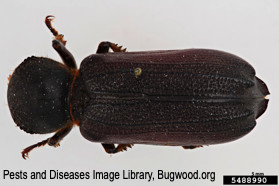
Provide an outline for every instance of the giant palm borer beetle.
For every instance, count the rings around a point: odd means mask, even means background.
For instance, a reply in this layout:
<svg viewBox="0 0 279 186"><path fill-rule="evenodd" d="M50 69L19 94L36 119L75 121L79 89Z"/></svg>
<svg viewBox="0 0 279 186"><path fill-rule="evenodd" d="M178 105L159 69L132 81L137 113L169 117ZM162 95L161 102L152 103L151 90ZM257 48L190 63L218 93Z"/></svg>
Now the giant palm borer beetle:
<svg viewBox="0 0 279 186"><path fill-rule="evenodd" d="M62 58L63 64L48 58L31 56L27 58L16 68L11 77L8 87L8 103L14 122L23 130L28 133L37 134L55 133L52 137L28 147L21 152L24 160L32 149L46 144L57 147L60 142L71 130L74 125L79 126L81 134L88 140L101 143L107 153L116 153L126 149L134 144L148 144L178 146L191 149L205 145L217 144L235 140L247 134L255 127L257 118L265 112L269 101L265 98L269 93L268 89L264 82L255 76L255 71L251 65L242 59L234 55L216 50L200 49L129 52L116 44L109 42L100 42L96 53L85 58L78 69L74 58L65 46L66 42L61 35L52 26L53 16L46 16L45 23L55 37L52 43L54 48ZM108 53L110 48L114 53Z"/></svg>

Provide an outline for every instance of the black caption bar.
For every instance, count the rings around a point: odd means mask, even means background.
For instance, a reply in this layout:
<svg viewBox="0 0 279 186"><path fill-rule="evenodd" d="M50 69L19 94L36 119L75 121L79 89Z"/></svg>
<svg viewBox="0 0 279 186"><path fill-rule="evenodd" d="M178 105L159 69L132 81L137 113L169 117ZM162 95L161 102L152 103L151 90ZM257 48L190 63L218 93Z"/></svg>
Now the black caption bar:
<svg viewBox="0 0 279 186"><path fill-rule="evenodd" d="M266 176L268 175L260 176L230 176L226 175L228 176L223 176L223 184L226 185L277 185L278 183L278 176Z"/></svg>

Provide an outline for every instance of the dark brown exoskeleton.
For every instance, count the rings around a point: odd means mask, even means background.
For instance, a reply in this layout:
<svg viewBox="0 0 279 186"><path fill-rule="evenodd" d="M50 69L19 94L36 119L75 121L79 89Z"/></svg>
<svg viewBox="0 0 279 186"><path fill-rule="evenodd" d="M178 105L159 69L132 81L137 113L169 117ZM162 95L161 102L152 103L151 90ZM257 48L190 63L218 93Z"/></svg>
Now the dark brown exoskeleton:
<svg viewBox="0 0 279 186"><path fill-rule="evenodd" d="M82 135L88 140L101 143L107 153L116 153L126 149L134 144L152 144L182 146L186 148L191 148L233 141L247 134L255 127L257 118L264 113L267 107L268 101L265 97L269 92L265 83L255 76L255 71L251 65L242 59L234 55L220 51L203 49L175 50L139 52L126 52L122 47L110 42L101 42L97 50L97 54L90 55L83 60L78 71L74 57L65 47L66 42L60 34L52 27L51 23L53 16L47 16L45 20L46 24L55 37L53 41L53 47L62 58L64 65L48 58L32 56L24 60L15 70L10 80L8 88L8 104L15 122L24 132L42 134L55 132L54 136L23 150L22 155L24 159L32 149L43 145L58 146L60 142L71 130L74 125L79 126ZM111 48L115 53L108 53ZM116 148L114 144L119 144Z"/></svg>

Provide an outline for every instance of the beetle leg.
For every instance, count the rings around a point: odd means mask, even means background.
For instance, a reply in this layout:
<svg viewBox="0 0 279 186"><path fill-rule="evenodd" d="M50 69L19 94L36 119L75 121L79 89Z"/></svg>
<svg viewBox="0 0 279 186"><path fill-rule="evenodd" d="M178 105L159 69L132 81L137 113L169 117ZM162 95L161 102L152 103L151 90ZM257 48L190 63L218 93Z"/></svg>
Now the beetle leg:
<svg viewBox="0 0 279 186"><path fill-rule="evenodd" d="M104 149L107 153L113 153L114 148L115 150L115 145L113 144L102 144L102 145Z"/></svg>
<svg viewBox="0 0 279 186"><path fill-rule="evenodd" d="M133 144L119 144L115 149L115 145L113 144L102 144L103 147L107 153L111 154L123 151L124 149L126 152L127 148L132 148Z"/></svg>
<svg viewBox="0 0 279 186"><path fill-rule="evenodd" d="M73 125L71 122L64 127L58 130L52 137L42 141L36 144L30 146L26 148L21 152L24 159L28 158L28 153L34 149L35 148L43 146L47 144L50 146L58 147L61 141L71 130L73 126Z"/></svg>
<svg viewBox="0 0 279 186"><path fill-rule="evenodd" d="M73 56L67 49L63 43L59 40L58 39L54 39L52 42L52 45L53 47L58 53L62 59L65 65L72 69L77 69L77 65L75 60Z"/></svg>
<svg viewBox="0 0 279 186"><path fill-rule="evenodd" d="M54 19L55 17L51 15L47 16L45 19L45 23L46 25L55 37L55 39L56 39L60 40L63 44L64 45L66 44L66 40L63 39L64 35L63 34L59 34L57 30L54 28L53 27L51 23Z"/></svg>
<svg viewBox="0 0 279 186"><path fill-rule="evenodd" d="M122 46L118 46L118 44L112 43L110 43L110 47L113 51L114 52L126 52L126 48L122 48Z"/></svg>
<svg viewBox="0 0 279 186"><path fill-rule="evenodd" d="M73 127L73 123L69 122L66 126L60 129L50 138L49 137L48 144L49 146L53 146L55 147L59 146L59 144L64 137L69 134L69 133Z"/></svg>
<svg viewBox="0 0 279 186"><path fill-rule="evenodd" d="M22 157L25 159L28 158L28 153L35 148L43 146L48 143L49 138L45 140L43 140L43 141L36 144L30 146L24 149L21 153L22 153Z"/></svg>
<svg viewBox="0 0 279 186"><path fill-rule="evenodd" d="M193 149L198 148L203 146L181 146L185 149Z"/></svg>
<svg viewBox="0 0 279 186"><path fill-rule="evenodd" d="M133 144L119 144L115 150L114 154L115 153L120 152L125 150L126 152L127 150L127 148L132 148Z"/></svg>
<svg viewBox="0 0 279 186"><path fill-rule="evenodd" d="M46 25L55 37L56 38L52 41L52 45L53 47L58 53L62 59L65 65L72 69L77 69L76 61L75 60L73 56L67 49L65 46L66 44L66 40L63 39L64 35L63 34L59 34L57 30L54 28L52 26L51 22L52 22L54 18L55 17L50 15L45 18L45 23Z"/></svg>
<svg viewBox="0 0 279 186"><path fill-rule="evenodd" d="M104 41L99 44L96 54L97 53L108 53L110 48L114 51L112 52L126 52L126 48L123 49L122 46L118 46L118 44L113 43L106 41Z"/></svg>

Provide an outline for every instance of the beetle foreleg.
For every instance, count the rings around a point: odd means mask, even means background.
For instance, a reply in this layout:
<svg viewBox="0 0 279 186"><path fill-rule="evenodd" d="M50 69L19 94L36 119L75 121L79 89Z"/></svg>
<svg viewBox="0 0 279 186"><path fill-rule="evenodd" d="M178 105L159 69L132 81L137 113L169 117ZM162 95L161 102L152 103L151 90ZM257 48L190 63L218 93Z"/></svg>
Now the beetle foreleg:
<svg viewBox="0 0 279 186"><path fill-rule="evenodd" d="M50 146L58 147L61 141L71 130L73 126L73 125L71 122L64 127L58 130L54 135L54 136L36 144L30 146L26 148L21 152L24 159L28 158L28 153L34 149L35 148L43 146L47 144Z"/></svg>
<svg viewBox="0 0 279 186"><path fill-rule="evenodd" d="M127 148L132 148L133 144L120 144L115 148L114 144L102 144L103 147L107 153L111 154L123 151L125 150L126 152Z"/></svg>
<svg viewBox="0 0 279 186"><path fill-rule="evenodd" d="M52 137L48 139L48 144L49 146L53 146L55 147L59 146L60 141L70 132L73 127L73 123L68 123L66 126L58 130Z"/></svg>
<svg viewBox="0 0 279 186"><path fill-rule="evenodd" d="M52 41L52 45L53 47L58 53L62 59L65 65L66 65L70 68L74 69L78 69L77 68L76 62L73 56L67 49L65 46L66 42L63 37L65 36L63 34L59 34L57 30L53 28L51 22L53 21L54 17L55 16L50 15L45 18L45 23L46 25L55 37L56 38Z"/></svg>
<svg viewBox="0 0 279 186"><path fill-rule="evenodd" d="M113 43L106 41L104 41L99 44L96 54L97 53L108 53L110 48L114 51L112 52L126 52L126 48L123 49L122 46L118 46L118 44Z"/></svg>
<svg viewBox="0 0 279 186"><path fill-rule="evenodd" d="M63 34L59 34L57 30L53 28L51 23L54 19L55 17L51 15L47 16L45 19L45 23L46 25L55 37L56 39L60 40L63 44L64 45L66 44L66 40L63 39L64 35L63 37Z"/></svg>
<svg viewBox="0 0 279 186"><path fill-rule="evenodd" d="M181 146L185 149L193 149L198 148L203 146Z"/></svg>
<svg viewBox="0 0 279 186"><path fill-rule="evenodd" d="M28 153L35 148L43 146L48 143L49 138L45 140L43 140L43 141L36 144L30 146L26 148L21 152L23 159L26 159L26 156L28 159Z"/></svg>
<svg viewBox="0 0 279 186"><path fill-rule="evenodd" d="M73 56L67 49L63 43L58 39L54 39L52 42L52 45L53 47L58 53L62 59L65 65L69 67L69 68L76 69L77 69L77 65L75 60Z"/></svg>

